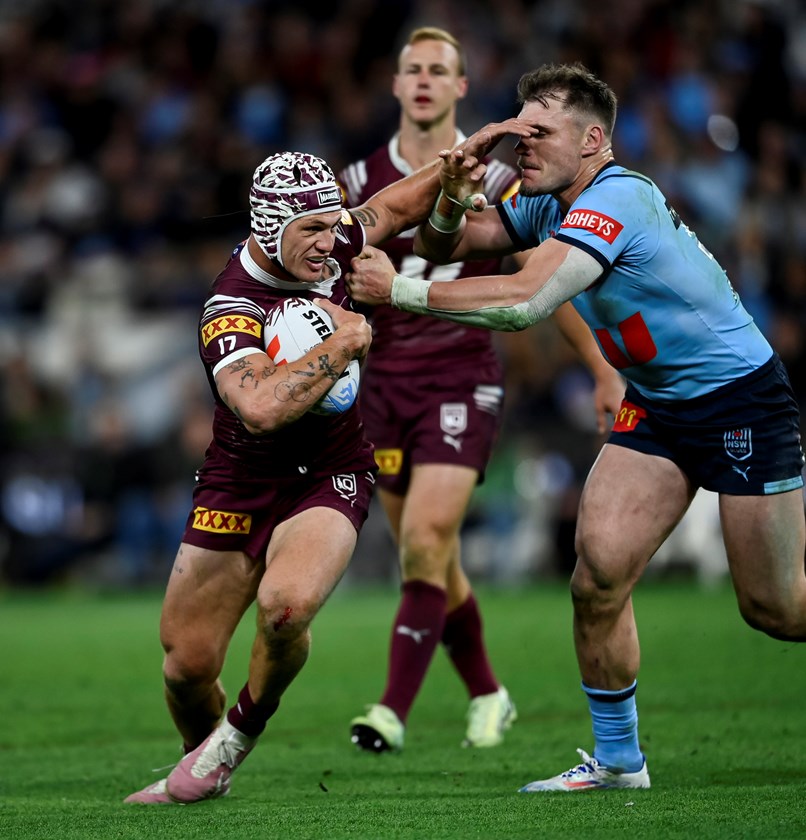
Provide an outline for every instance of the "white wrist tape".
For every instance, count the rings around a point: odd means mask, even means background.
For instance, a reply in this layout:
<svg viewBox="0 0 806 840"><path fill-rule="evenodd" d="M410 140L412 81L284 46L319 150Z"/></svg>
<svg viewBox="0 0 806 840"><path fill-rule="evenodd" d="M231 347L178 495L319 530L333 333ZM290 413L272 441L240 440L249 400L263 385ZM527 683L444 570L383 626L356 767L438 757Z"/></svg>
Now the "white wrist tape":
<svg viewBox="0 0 806 840"><path fill-rule="evenodd" d="M393 278L390 295L392 306L399 309L417 313L424 313L428 311L428 294L432 281L426 281L410 278L396 273Z"/></svg>
<svg viewBox="0 0 806 840"><path fill-rule="evenodd" d="M444 193L444 191L441 191L436 201L429 217L428 222L434 229L443 234L451 234L458 231L462 225L464 216L464 208L461 203ZM439 208L443 196L457 208L450 216L443 214Z"/></svg>
<svg viewBox="0 0 806 840"><path fill-rule="evenodd" d="M464 210L471 210L475 212L480 212L487 207L488 203L486 196L482 193L474 193L466 196L460 200L446 193L443 188L441 193L447 200L460 207ZM475 205L477 201L479 206Z"/></svg>
<svg viewBox="0 0 806 840"><path fill-rule="evenodd" d="M454 219L451 219L443 215L434 208L428 219L428 224L440 233L449 234L457 232L462 225L463 220L463 216L459 216Z"/></svg>

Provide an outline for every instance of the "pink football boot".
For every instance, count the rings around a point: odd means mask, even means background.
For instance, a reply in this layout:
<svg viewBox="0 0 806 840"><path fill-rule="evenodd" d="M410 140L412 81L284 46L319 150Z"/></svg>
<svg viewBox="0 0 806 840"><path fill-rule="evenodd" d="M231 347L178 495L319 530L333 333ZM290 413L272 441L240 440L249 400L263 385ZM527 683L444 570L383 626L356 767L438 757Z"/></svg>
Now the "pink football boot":
<svg viewBox="0 0 806 840"><path fill-rule="evenodd" d="M128 796L123 802L127 803L144 804L148 805L157 804L168 804L174 802L167 793L166 786L166 779L164 778L143 789Z"/></svg>
<svg viewBox="0 0 806 840"><path fill-rule="evenodd" d="M232 773L250 752L258 739L246 736L232 726L225 718L222 722L201 745L184 757L168 776L166 782L166 791L170 800L182 803L190 803L223 796L229 792L230 778Z"/></svg>

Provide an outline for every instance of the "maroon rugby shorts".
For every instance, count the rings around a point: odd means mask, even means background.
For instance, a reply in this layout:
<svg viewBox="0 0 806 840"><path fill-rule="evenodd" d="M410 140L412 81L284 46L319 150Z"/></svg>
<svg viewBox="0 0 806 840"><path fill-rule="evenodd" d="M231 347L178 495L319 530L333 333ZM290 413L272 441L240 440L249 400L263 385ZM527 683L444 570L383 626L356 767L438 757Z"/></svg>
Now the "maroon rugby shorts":
<svg viewBox="0 0 806 840"><path fill-rule="evenodd" d="M379 486L402 496L407 490L413 465L448 464L466 466L477 470L481 482L500 428L503 392L499 365L474 369L430 376L394 376L368 371L361 384L359 404L367 436L375 448Z"/></svg>
<svg viewBox="0 0 806 840"><path fill-rule="evenodd" d="M326 507L343 513L359 533L367 516L374 485L373 471L330 475L311 478L306 476L265 479L245 479L241 475L235 480L219 468L207 470L203 467L199 472L198 482L193 495L193 506L185 527L183 542L215 551L242 551L256 559L263 558L275 527L302 511L315 507Z"/></svg>

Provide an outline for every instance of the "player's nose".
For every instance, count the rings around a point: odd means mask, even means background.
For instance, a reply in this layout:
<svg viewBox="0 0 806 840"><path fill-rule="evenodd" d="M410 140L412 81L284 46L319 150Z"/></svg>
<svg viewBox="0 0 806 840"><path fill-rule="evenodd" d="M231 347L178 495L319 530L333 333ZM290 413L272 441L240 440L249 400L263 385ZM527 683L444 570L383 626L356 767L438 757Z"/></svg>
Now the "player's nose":
<svg viewBox="0 0 806 840"><path fill-rule="evenodd" d="M326 253L330 253L333 249L335 245L335 239L336 235L334 231L323 231L318 236L315 243L317 249L322 252Z"/></svg>

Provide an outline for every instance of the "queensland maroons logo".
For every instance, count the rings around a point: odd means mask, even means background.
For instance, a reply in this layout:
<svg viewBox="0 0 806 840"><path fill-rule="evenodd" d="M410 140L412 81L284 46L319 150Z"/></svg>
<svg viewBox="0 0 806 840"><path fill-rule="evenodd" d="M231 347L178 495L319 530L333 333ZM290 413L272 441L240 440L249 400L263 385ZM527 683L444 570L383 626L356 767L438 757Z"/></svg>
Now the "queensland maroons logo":
<svg viewBox="0 0 806 840"><path fill-rule="evenodd" d="M463 403L442 403L440 411L440 422L441 430L450 435L458 435L466 431L468 419L467 406Z"/></svg>

